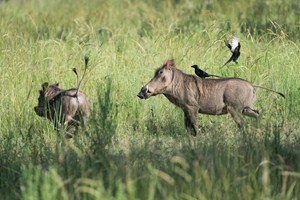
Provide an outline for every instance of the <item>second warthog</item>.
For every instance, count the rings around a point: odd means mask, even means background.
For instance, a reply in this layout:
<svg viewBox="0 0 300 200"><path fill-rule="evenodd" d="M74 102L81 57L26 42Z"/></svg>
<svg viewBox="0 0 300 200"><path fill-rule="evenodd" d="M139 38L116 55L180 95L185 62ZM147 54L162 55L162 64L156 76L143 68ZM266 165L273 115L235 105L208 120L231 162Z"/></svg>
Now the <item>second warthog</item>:
<svg viewBox="0 0 300 200"><path fill-rule="evenodd" d="M77 88L70 89L66 90L60 88L58 84L49 85L47 82L42 84L42 90L39 91L40 95L38 99L38 106L34 107L35 112L38 116L45 117L51 121L53 121L56 128L58 128L58 125L61 124L67 127L67 128L71 126L76 127L80 125L85 125L90 114L89 105L86 95L81 92L78 92Z"/></svg>
<svg viewBox="0 0 300 200"><path fill-rule="evenodd" d="M176 67L174 60L168 60L161 67L157 69L154 76L150 82L145 85L138 94L137 96L142 99L146 99L159 94L163 94L169 101L178 106L184 111L185 123L186 128L195 136L198 132L198 113L213 115L221 115L230 113L239 128L243 128L244 124L243 115L244 115L256 118L259 116L259 112L253 108L253 106L256 96L256 87L262 88L279 94L284 98L283 94L267 88L253 85L247 81L239 78L202 79L193 75L186 74L177 68Z"/></svg>
<svg viewBox="0 0 300 200"><path fill-rule="evenodd" d="M87 67L88 63L88 57L85 57L85 67L84 72L80 81L78 81L78 76L77 72L75 68L73 70L76 75L77 79L77 88L72 88L67 90L61 89L58 83L56 84L50 85L46 82L42 84L42 90L39 91L38 104L34 109L38 116L45 117L54 123L55 128L58 128L59 123L69 129L71 126L76 128L80 125L84 126L86 123L90 114L90 108L88 100L85 94L79 91L80 86L86 72Z"/></svg>

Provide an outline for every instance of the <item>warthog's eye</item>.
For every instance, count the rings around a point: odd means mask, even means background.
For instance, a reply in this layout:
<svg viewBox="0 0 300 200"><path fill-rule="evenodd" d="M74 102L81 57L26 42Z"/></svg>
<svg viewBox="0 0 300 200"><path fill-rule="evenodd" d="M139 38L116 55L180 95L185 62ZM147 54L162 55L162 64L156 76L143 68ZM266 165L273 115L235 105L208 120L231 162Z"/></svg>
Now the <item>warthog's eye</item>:
<svg viewBox="0 0 300 200"><path fill-rule="evenodd" d="M157 76L161 75L162 73L163 75L163 69L157 69L154 75Z"/></svg>

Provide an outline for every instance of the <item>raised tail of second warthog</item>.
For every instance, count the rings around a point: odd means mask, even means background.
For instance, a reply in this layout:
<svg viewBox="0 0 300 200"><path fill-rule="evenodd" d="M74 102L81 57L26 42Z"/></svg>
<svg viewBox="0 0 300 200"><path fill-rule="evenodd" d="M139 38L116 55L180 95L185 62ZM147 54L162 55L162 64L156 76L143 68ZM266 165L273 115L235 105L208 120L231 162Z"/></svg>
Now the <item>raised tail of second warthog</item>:
<svg viewBox="0 0 300 200"><path fill-rule="evenodd" d="M253 85L253 87L258 88L264 89L278 94L284 98L285 98L285 95L282 93L268 88L261 86L257 85Z"/></svg>
<svg viewBox="0 0 300 200"><path fill-rule="evenodd" d="M77 80L77 85L76 92L74 96L77 97L81 83L85 75L88 65L89 58L86 56L85 57L85 65L84 72L80 80L78 82L78 74L76 68L74 68L72 69L76 76Z"/></svg>

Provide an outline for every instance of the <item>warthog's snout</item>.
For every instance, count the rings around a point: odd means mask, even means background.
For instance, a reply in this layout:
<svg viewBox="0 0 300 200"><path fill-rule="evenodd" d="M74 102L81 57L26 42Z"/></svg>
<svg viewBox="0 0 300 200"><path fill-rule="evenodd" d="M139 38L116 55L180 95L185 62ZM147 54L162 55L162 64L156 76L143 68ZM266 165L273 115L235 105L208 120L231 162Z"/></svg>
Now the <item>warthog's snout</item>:
<svg viewBox="0 0 300 200"><path fill-rule="evenodd" d="M140 99L146 99L151 95L148 95L152 92L149 91L148 85L143 87L142 87L140 91L137 95Z"/></svg>
<svg viewBox="0 0 300 200"><path fill-rule="evenodd" d="M142 91L140 91L137 95L140 99L144 99L144 95Z"/></svg>
<svg viewBox="0 0 300 200"><path fill-rule="evenodd" d="M44 108L38 106L34 107L34 109L35 113L39 116L44 116Z"/></svg>

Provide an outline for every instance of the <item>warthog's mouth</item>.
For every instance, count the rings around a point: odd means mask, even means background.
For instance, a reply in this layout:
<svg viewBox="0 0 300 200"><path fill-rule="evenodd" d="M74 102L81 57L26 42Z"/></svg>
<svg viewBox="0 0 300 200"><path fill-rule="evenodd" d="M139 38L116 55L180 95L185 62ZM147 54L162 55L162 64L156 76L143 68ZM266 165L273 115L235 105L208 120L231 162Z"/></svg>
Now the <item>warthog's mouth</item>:
<svg viewBox="0 0 300 200"><path fill-rule="evenodd" d="M137 95L140 99L144 99L145 98L143 93L141 92L140 91Z"/></svg>
<svg viewBox="0 0 300 200"><path fill-rule="evenodd" d="M146 93L144 91L140 91L137 95L140 99L147 99L148 97Z"/></svg>

